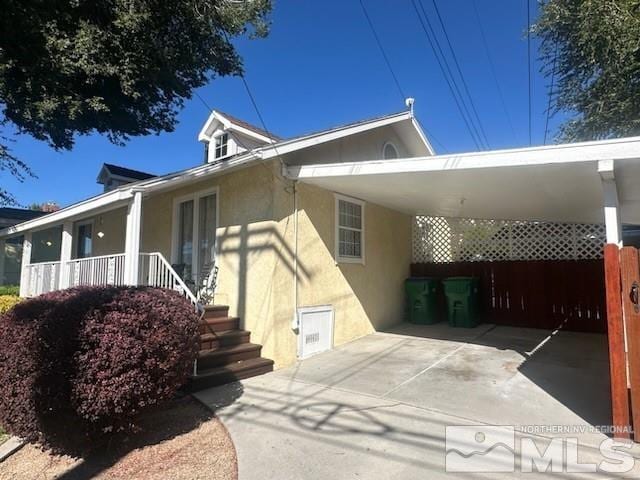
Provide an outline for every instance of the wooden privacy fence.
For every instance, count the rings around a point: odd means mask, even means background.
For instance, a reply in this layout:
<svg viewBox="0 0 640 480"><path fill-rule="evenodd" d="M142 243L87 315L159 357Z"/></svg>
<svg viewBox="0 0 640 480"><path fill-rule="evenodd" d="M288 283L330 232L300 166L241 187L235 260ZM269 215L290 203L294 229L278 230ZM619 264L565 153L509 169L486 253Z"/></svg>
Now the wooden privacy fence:
<svg viewBox="0 0 640 480"><path fill-rule="evenodd" d="M436 263L414 263L411 267L411 275L417 277L432 277L443 278L455 276L472 276L480 278L482 311L485 321L498 324L522 327L553 329L564 323L563 329L584 332L603 333L607 331L604 267L602 260L545 260L539 261L511 261Z"/></svg>

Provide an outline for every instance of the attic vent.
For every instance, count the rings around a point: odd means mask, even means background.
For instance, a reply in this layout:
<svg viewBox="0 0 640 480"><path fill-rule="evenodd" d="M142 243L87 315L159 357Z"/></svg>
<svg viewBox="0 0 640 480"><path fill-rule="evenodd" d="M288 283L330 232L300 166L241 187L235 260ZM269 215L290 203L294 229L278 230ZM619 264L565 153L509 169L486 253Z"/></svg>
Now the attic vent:
<svg viewBox="0 0 640 480"><path fill-rule="evenodd" d="M383 147L383 159L394 159L399 158L398 152L394 144L390 142L387 142Z"/></svg>

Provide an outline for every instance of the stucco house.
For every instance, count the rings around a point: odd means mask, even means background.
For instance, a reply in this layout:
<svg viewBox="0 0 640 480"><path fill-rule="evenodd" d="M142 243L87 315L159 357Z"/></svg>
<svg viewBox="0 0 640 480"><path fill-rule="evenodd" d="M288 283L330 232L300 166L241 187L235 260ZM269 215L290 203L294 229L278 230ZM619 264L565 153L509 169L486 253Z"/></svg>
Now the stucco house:
<svg viewBox="0 0 640 480"><path fill-rule="evenodd" d="M199 295L200 286L216 273L214 305L207 305L197 378L239 378L280 367L402 321L404 308L403 282L409 275L422 272L416 265L449 264L448 274L467 272L484 262L506 263L521 270L523 261L601 261L604 242L622 244L624 223L640 225L640 194L631 179L640 178L640 137L564 145L437 156L411 109L402 112L284 140L222 112L213 111L197 137L204 149L204 162L181 172L158 176L106 164L97 179L106 187L104 193L36 219L0 230L0 242L22 243L21 295L28 296L76 285L149 285L179 290L200 310L211 298ZM526 289L515 303L510 281L498 281L502 271L486 267L487 305L501 322L534 327L543 320L555 321L554 314L527 313L528 305L550 305L554 312L581 311L576 328L601 332L605 321L600 298L581 285L562 300L566 305L541 301L544 289ZM233 371L229 364L244 363L245 371ZM594 279L594 288L601 288L602 277Z"/></svg>
<svg viewBox="0 0 640 480"><path fill-rule="evenodd" d="M215 303L230 306L230 316L239 318L242 328L251 332L251 339L262 346L262 355L274 360L276 367L290 365L299 357L338 345L398 321L403 309L403 281L409 273L412 216L286 178L284 169L290 165L429 156L434 152L413 114L406 111L287 140L283 140L224 113L214 111L204 125L197 139L204 144L205 162L185 171L158 177L105 164L97 180L105 186L104 193L46 216L1 231L2 241L23 240L21 294L27 296L79 284L146 284L191 289L188 295L196 302L193 284L214 261L218 269Z"/></svg>

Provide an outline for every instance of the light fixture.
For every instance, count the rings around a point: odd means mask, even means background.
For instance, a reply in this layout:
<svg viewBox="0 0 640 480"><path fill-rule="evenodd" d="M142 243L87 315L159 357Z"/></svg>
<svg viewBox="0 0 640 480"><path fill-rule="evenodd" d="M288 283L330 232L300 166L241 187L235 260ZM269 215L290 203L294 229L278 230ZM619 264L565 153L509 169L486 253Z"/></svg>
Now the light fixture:
<svg viewBox="0 0 640 480"><path fill-rule="evenodd" d="M46 246L50 247L52 246L52 242L50 241L46 241Z"/></svg>
<svg viewBox="0 0 640 480"><path fill-rule="evenodd" d="M103 233L105 232L99 231L97 234L97 236L101 239L103 238L105 234Z"/></svg>

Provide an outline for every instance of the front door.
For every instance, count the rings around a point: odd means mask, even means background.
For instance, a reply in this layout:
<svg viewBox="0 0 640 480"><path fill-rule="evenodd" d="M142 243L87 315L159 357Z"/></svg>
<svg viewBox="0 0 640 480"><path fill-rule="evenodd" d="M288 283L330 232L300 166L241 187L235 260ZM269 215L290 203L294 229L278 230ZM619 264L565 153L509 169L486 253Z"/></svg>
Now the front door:
<svg viewBox="0 0 640 480"><path fill-rule="evenodd" d="M188 281L198 283L203 275L207 274L215 258L216 229L217 225L217 192L213 191L199 194L178 200L175 206L174 219L174 233L173 264L177 266L183 278Z"/></svg>

